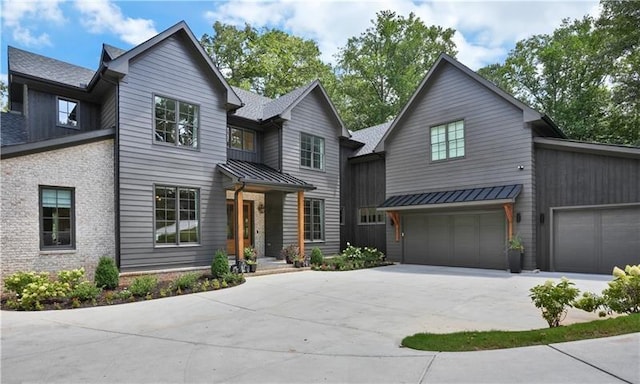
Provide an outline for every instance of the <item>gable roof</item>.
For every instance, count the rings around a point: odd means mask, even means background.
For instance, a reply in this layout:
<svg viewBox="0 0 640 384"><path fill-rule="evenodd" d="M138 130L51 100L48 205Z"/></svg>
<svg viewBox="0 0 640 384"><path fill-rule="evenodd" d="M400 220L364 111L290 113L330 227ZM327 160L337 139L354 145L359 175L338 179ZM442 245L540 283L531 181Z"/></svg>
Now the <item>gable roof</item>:
<svg viewBox="0 0 640 384"><path fill-rule="evenodd" d="M8 49L8 69L9 73L14 73L29 77L33 77L68 86L85 89L91 81L95 74L94 70L89 69L44 56L9 46Z"/></svg>
<svg viewBox="0 0 640 384"><path fill-rule="evenodd" d="M374 153L376 147L393 122L390 121L385 123L359 130L351 132L351 139L365 144L357 150L351 157L356 157Z"/></svg>
<svg viewBox="0 0 640 384"><path fill-rule="evenodd" d="M115 59L127 52L128 51L108 44L103 44L103 52L107 54L108 55L108 59L111 60Z"/></svg>
<svg viewBox="0 0 640 384"><path fill-rule="evenodd" d="M256 93L232 86L234 92L238 95L242 102L243 106L237 110L236 109L235 115L241 117L251 120L258 121L263 120L263 110L265 105L273 101L273 99L260 95Z"/></svg>
<svg viewBox="0 0 640 384"><path fill-rule="evenodd" d="M539 112L533 109L470 69L452 57L442 52L428 72L411 97L400 112L393 121L390 127L380 142L376 147L376 151L384 151L384 143L405 115L418 96L430 81L434 73L442 66L448 64L459 70L489 90L493 92L517 108L523 111L524 122L543 121L549 125L556 135L564 139L565 136L546 115Z"/></svg>
<svg viewBox="0 0 640 384"><path fill-rule="evenodd" d="M212 60L206 53L188 26L184 21L180 22L120 55L111 61L104 64L107 70L123 75L127 75L129 68L129 61L133 58L145 52L172 35L180 32L184 33L206 63L208 67L226 90L226 103L229 108L232 109L242 106L242 102L224 78L219 70L215 65Z"/></svg>

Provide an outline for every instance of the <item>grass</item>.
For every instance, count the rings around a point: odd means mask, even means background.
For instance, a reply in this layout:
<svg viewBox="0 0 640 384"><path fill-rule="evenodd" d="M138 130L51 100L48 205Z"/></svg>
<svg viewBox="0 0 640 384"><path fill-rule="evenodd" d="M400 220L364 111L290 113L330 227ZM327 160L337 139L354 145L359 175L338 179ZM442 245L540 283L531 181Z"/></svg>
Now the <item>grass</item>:
<svg viewBox="0 0 640 384"><path fill-rule="evenodd" d="M487 350L494 349L501 349L566 342L587 339L613 336L636 332L640 332L640 313L603 320L599 320L583 323L578 323L559 327L525 331L483 331L459 332L447 334L420 333L404 338L402 342L403 346L419 350L450 352Z"/></svg>

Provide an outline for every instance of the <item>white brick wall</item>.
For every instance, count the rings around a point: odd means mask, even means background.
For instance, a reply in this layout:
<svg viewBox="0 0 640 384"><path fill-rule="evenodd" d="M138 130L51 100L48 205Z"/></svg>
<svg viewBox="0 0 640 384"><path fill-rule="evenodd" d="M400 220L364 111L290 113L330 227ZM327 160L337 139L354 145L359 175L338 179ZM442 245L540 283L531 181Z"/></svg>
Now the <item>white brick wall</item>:
<svg viewBox="0 0 640 384"><path fill-rule="evenodd" d="M95 267L99 258L105 256L115 257L114 217L114 175L113 140L102 141L2 160L0 164L1 179L0 183L1 199L0 231L1 271L2 280L7 276L17 271L55 271L84 267L88 277L92 280ZM71 187L75 189L75 219L76 249L64 251L41 251L39 233L39 185L63 187Z"/></svg>

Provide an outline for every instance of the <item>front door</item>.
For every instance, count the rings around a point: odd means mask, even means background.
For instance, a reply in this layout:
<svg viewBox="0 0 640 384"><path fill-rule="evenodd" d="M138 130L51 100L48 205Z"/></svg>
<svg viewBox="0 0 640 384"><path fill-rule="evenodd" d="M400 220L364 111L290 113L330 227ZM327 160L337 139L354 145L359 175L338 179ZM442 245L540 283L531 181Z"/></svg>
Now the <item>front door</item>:
<svg viewBox="0 0 640 384"><path fill-rule="evenodd" d="M234 207L234 200L227 200L227 252L230 256L236 254L235 246L236 248L235 237L235 223L236 217ZM243 201L243 215L244 223L243 227L244 237L244 247L253 246L253 201Z"/></svg>

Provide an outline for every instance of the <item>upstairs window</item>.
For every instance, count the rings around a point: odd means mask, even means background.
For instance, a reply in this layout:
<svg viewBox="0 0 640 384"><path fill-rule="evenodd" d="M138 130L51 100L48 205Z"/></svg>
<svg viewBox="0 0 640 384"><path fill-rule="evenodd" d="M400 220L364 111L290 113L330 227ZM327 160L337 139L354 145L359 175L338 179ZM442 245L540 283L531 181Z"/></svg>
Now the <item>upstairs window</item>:
<svg viewBox="0 0 640 384"><path fill-rule="evenodd" d="M72 128L78 128L78 102L73 100L62 98L58 98L58 123L56 123L60 126Z"/></svg>
<svg viewBox="0 0 640 384"><path fill-rule="evenodd" d="M379 211L374 207L366 207L358 209L358 225L377 224L384 224L385 220L384 213Z"/></svg>
<svg viewBox="0 0 640 384"><path fill-rule="evenodd" d="M155 95L155 106L154 110L155 114L155 141L184 147L197 148L198 144L199 112L199 107L196 105Z"/></svg>
<svg viewBox="0 0 640 384"><path fill-rule="evenodd" d="M300 166L320 170L324 170L324 139L319 137L303 133L301 134L300 151Z"/></svg>
<svg viewBox="0 0 640 384"><path fill-rule="evenodd" d="M464 121L458 121L433 127L431 129L431 160L436 161L462 157L465 155L464 136Z"/></svg>
<svg viewBox="0 0 640 384"><path fill-rule="evenodd" d="M255 132L251 130L242 129L233 127L229 127L228 146L230 148L251 152L255 152Z"/></svg>
<svg viewBox="0 0 640 384"><path fill-rule="evenodd" d="M40 233L41 243L41 249L72 249L74 246L74 192L72 188L48 187L40 187L40 217L41 229Z"/></svg>

